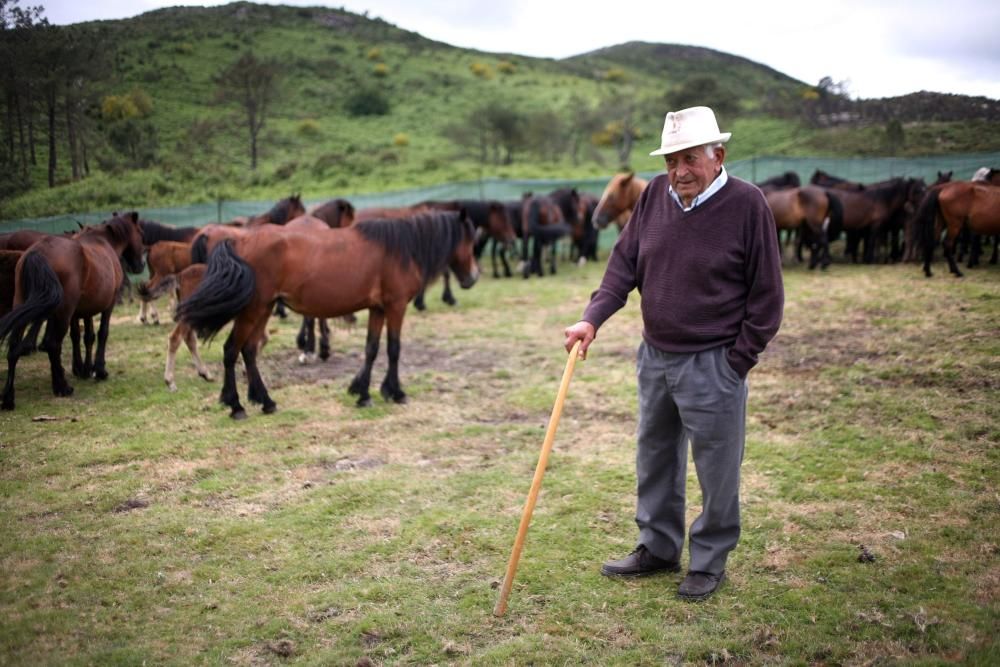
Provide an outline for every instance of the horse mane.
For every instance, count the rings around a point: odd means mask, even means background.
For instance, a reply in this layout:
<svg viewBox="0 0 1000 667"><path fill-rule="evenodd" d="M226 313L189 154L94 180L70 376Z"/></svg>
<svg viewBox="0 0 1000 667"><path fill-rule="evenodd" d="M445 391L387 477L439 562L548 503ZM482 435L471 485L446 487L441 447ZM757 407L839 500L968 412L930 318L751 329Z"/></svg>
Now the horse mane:
<svg viewBox="0 0 1000 667"><path fill-rule="evenodd" d="M138 222L138 214L134 212L123 214L116 214L113 218L98 225L84 227L80 232L79 238L83 238L106 234L112 241L119 241L128 242L130 234L130 222L126 216L132 217L133 221Z"/></svg>
<svg viewBox="0 0 1000 667"><path fill-rule="evenodd" d="M187 240L197 231L197 227L176 227L149 220L139 220L138 223L142 236L144 245L150 246L158 242L163 241L183 242Z"/></svg>
<svg viewBox="0 0 1000 667"><path fill-rule="evenodd" d="M270 223L280 225L288 221L290 209L294 203L297 207L301 207L300 195L296 194L279 201L268 211L266 215Z"/></svg>
<svg viewBox="0 0 1000 667"><path fill-rule="evenodd" d="M443 273L447 266L449 257L463 240L473 236L472 223L459 212L445 211L428 211L401 218L375 219L357 223L353 226L365 238L381 245L387 253L397 258L405 270L411 262L416 264L421 273L422 281L425 285L432 279Z"/></svg>

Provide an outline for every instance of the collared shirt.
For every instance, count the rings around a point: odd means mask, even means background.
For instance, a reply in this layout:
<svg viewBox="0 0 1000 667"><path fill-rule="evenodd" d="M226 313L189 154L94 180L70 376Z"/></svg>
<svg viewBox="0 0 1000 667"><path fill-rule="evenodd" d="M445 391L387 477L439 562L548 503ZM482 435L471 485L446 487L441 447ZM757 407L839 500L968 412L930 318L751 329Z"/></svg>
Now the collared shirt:
<svg viewBox="0 0 1000 667"><path fill-rule="evenodd" d="M720 173L714 181L709 186L706 190L696 196L689 207L684 206L679 196L675 191L672 186L668 184L668 189L669 193L673 199L681 208L684 212L688 212L706 201L723 187L728 182L728 175L724 166L722 166Z"/></svg>

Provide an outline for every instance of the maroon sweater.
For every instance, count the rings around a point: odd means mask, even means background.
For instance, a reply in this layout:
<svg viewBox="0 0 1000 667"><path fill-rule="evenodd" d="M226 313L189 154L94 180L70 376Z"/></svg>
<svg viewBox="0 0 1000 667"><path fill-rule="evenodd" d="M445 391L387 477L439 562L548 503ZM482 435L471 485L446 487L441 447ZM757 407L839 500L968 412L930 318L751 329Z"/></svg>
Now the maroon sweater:
<svg viewBox="0 0 1000 667"><path fill-rule="evenodd" d="M743 378L758 361L758 356L780 327L784 300L780 256L773 216L762 193L753 185L730 175L725 186L702 204L685 213L669 195L667 175L662 173L648 184L612 252L600 287L594 292L582 318L598 328L625 303L633 288L639 288L645 340L656 349L672 353L692 353L720 346L731 346L727 358L732 368Z"/></svg>

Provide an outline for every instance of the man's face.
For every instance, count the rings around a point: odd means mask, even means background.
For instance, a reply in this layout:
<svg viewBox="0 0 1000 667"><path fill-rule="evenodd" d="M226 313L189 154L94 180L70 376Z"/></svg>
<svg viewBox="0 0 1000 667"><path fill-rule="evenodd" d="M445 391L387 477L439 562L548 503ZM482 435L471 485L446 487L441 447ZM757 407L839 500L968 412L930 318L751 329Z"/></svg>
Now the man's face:
<svg viewBox="0 0 1000 667"><path fill-rule="evenodd" d="M689 204L695 197L706 189L719 174L723 162L725 151L723 147L715 147L715 157L707 156L705 146L697 146L665 155L665 162L670 183L685 204Z"/></svg>

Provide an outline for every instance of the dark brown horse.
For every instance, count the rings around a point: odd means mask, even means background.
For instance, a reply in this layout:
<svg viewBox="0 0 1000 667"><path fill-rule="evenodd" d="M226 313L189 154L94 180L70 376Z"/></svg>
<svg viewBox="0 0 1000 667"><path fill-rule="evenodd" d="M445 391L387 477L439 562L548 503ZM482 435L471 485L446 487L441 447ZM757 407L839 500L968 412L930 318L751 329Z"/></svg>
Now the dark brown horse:
<svg viewBox="0 0 1000 667"><path fill-rule="evenodd" d="M249 401L262 404L265 414L276 409L257 368L257 344L264 335L272 307L278 298L284 299L293 310L312 317L336 317L367 308L369 313L364 365L352 382L348 391L359 396L358 405L370 405L369 389L372 366L377 354L383 326L387 326L388 370L380 390L385 399L403 403L406 398L397 377L402 325L407 304L428 280L451 268L464 288L472 287L480 273L474 257L474 235L471 222L456 212L431 212L400 219L370 221L314 234L280 227L265 227L255 236L226 241L212 251L203 280L195 292L178 306L178 319L193 327L201 337L212 337L231 320L235 324L224 346L224 383L219 400L230 407L234 419L246 417L237 392L235 370L236 358L242 355L246 367Z"/></svg>
<svg viewBox="0 0 1000 667"><path fill-rule="evenodd" d="M308 215L321 220L331 228L349 227L355 220L356 211L353 205L345 199L338 198L326 202L312 209Z"/></svg>
<svg viewBox="0 0 1000 667"><path fill-rule="evenodd" d="M648 183L645 179L635 176L634 172L618 173L613 177L604 190L594 213L594 221L599 229L604 229L613 221L617 224L620 230L624 227L631 215L633 209Z"/></svg>
<svg viewBox="0 0 1000 667"><path fill-rule="evenodd" d="M981 235L1000 234L1000 188L991 185L966 181L959 181L936 186L929 189L916 214L916 223L922 231L924 246L924 272L927 277L932 277L931 266L935 246L943 230L944 238L942 243L949 268L956 277L962 276L954 257L955 240L966 225L971 233Z"/></svg>
<svg viewBox="0 0 1000 667"><path fill-rule="evenodd" d="M543 248L550 245L550 273L555 275L557 257L556 244L560 238L570 235L573 224L579 219L579 194L574 190L563 189L555 191L547 195L535 195L527 192L522 198L522 275L526 280L533 273L539 276L544 275L542 260Z"/></svg>
<svg viewBox="0 0 1000 667"><path fill-rule="evenodd" d="M511 277L510 267L506 260L506 252L513 249L517 234L506 208L502 202L493 200L460 199L462 200L426 201L418 205L438 210L465 211L476 229L477 240L475 249L478 262L487 243L493 243L491 252L493 277L500 278L496 259L498 248L502 250L501 259L506 277ZM445 293L442 298L448 303L451 296L450 285L446 273L445 280ZM418 309L422 309L420 305L415 303Z"/></svg>
<svg viewBox="0 0 1000 667"><path fill-rule="evenodd" d="M871 263L875 261L875 246L881 232L891 227L894 231L901 230L908 206L924 189L923 182L917 179L894 178L880 183L864 186L864 190L830 189L843 205L843 230L864 240L864 263ZM900 254L898 248L898 234L891 235L894 244L888 257L897 258ZM852 248L850 238L848 247L853 259L857 262L856 247Z"/></svg>
<svg viewBox="0 0 1000 667"><path fill-rule="evenodd" d="M796 172L789 171L754 184L766 194L774 191L800 187L802 182Z"/></svg>
<svg viewBox="0 0 1000 667"><path fill-rule="evenodd" d="M70 396L73 390L66 380L61 360L62 343L73 319L101 315L97 352L92 369L81 365L80 375L106 379L105 354L110 317L124 278L122 262L135 274L143 270L141 234L138 225L138 214L133 212L81 231L76 238L49 236L40 240L23 253L16 266L13 308L0 321L0 343L6 340L8 347L8 374L0 405L0 409L13 410L15 403L14 381L17 361L23 353L24 331L40 321L48 322L41 346L49 355L53 393L58 396Z"/></svg>

